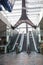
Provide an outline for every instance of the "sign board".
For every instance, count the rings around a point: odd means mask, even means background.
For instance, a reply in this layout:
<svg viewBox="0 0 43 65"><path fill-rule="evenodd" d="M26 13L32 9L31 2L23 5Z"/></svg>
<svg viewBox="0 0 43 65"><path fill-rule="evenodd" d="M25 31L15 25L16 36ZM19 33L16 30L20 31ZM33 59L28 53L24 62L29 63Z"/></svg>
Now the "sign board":
<svg viewBox="0 0 43 65"><path fill-rule="evenodd" d="M2 10L1 3L0 5L0 12Z"/></svg>
<svg viewBox="0 0 43 65"><path fill-rule="evenodd" d="M3 5L4 8L10 12L12 11L14 4L14 0L0 0L0 4Z"/></svg>

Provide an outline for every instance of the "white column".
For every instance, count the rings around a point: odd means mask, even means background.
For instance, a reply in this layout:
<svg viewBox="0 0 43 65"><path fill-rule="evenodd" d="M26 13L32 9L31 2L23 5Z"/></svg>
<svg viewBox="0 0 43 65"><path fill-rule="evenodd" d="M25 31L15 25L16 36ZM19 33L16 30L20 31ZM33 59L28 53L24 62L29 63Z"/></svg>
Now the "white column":
<svg viewBox="0 0 43 65"><path fill-rule="evenodd" d="M5 46L5 53L7 53L7 46Z"/></svg>
<svg viewBox="0 0 43 65"><path fill-rule="evenodd" d="M29 41L29 31L27 34L27 50L29 45L30 44Z"/></svg>

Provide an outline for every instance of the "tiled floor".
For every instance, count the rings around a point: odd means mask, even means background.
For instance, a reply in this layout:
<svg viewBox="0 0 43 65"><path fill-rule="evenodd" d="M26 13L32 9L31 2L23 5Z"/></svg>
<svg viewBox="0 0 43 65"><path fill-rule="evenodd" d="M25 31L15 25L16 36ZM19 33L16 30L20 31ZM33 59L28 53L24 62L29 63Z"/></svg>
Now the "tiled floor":
<svg viewBox="0 0 43 65"><path fill-rule="evenodd" d="M13 51L13 53L2 55L0 55L0 65L43 65L43 55L35 53L36 52L33 52L30 54L29 55L25 52L19 53L21 54L15 54Z"/></svg>

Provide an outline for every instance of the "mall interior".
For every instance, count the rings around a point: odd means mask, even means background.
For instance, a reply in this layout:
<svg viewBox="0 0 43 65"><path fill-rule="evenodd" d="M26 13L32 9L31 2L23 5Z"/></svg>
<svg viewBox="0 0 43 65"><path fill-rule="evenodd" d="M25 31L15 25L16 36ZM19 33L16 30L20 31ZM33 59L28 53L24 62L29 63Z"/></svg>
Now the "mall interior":
<svg viewBox="0 0 43 65"><path fill-rule="evenodd" d="M43 65L43 0L0 0L0 65Z"/></svg>

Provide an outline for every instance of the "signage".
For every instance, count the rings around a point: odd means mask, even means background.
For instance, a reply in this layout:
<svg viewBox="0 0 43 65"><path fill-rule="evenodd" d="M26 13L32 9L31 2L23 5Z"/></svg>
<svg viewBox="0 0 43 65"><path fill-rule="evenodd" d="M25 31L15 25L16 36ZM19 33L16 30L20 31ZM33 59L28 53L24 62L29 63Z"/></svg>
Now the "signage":
<svg viewBox="0 0 43 65"><path fill-rule="evenodd" d="M2 8L0 3L0 11L2 11Z"/></svg>
<svg viewBox="0 0 43 65"><path fill-rule="evenodd" d="M14 0L0 0L0 4L7 10L10 12L12 11L14 4Z"/></svg>

